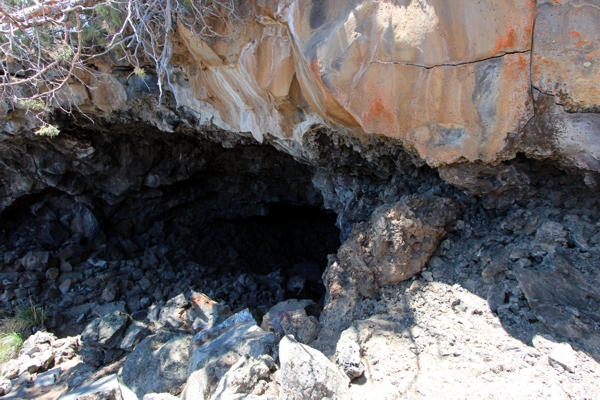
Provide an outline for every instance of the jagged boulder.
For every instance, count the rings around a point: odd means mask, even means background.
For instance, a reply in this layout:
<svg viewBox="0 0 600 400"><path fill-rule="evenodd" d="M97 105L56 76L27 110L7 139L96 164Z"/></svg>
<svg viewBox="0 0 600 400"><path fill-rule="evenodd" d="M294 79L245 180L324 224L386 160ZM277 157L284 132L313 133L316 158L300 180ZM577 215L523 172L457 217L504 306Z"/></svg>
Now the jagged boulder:
<svg viewBox="0 0 600 400"><path fill-rule="evenodd" d="M349 379L337 369L335 365L323 354L317 350L297 342L293 338L286 336L281 341L279 347L279 356L281 364L281 387L280 400L320 400L325 398L334 399L344 399L348 398Z"/></svg>
<svg viewBox="0 0 600 400"><path fill-rule="evenodd" d="M251 394L257 382L240 377L243 372L255 364L262 370L268 367L258 379L263 381L269 387L271 367L264 356L276 355L277 338L274 334L266 332L257 326L255 321L248 310L244 310L228 318L222 323L211 329L205 330L195 335L190 345L190 357L187 383L182 395L182 400L197 400L209 398L225 398L217 393L229 392L222 380L235 380L239 391L247 394ZM230 375L226 374L235 366Z"/></svg>
<svg viewBox="0 0 600 400"><path fill-rule="evenodd" d="M161 332L145 338L141 343L137 345L132 353L128 355L120 374L122 380L139 398L143 398L145 394L166 392L176 395L180 394L186 380L189 356L188 349L192 336L171 332Z"/></svg>
<svg viewBox="0 0 600 400"><path fill-rule="evenodd" d="M120 311L115 311L100 318L94 319L91 323L87 325L81 335L81 339L85 346L103 348L109 349L117 347L121 342L125 331L130 320L130 317L126 314Z"/></svg>

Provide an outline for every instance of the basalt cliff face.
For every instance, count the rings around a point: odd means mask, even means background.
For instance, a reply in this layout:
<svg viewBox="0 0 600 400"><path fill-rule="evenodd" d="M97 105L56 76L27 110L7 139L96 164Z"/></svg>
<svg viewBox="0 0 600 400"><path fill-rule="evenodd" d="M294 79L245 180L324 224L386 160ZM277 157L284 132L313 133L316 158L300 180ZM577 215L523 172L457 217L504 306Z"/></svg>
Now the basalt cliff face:
<svg viewBox="0 0 600 400"><path fill-rule="evenodd" d="M86 76L64 88L51 119L62 131L54 139L34 135L34 123L23 110L0 102L0 265L0 306L7 311L33 299L48 309L47 326L62 336L83 332L89 344L69 346L69 356L59 355L38 371L58 366L81 351L81 381L56 383L58 392L70 390L127 358L122 377L140 398L158 389L187 398L353 398L597 397L600 353L600 48L600 0L556 0L257 0L235 2L235 19L213 21L216 36L205 40L191 32L189 21L176 23L170 70L161 95L155 72L148 62L144 76L113 54L95 60L98 77ZM159 372L172 350L181 362L173 379L151 385L153 372L135 370L142 360ZM24 360L12 365L12 395L37 397L44 389L21 387ZM122 339L125 330L155 335L143 342ZM119 320L108 345L93 333L110 328ZM191 361L181 356L188 347ZM296 297L306 302L284 303ZM75 105L81 112L66 114Z"/></svg>
<svg viewBox="0 0 600 400"><path fill-rule="evenodd" d="M529 157L550 159L592 174L600 171L597 137L600 127L599 50L598 5L593 2L563 1L462 1L450 3L439 1L311 1L238 2L234 21L214 21L214 30L221 35L204 41L181 23L177 23L172 67L165 88L167 95L162 105L155 104L158 88L155 75L150 72L143 78L131 74L131 66L108 56L94 66L106 75L64 88L64 101L76 104L83 112L110 120L143 121L169 133L182 126L199 130L217 128L269 143L299 159L310 159L310 151L302 144L306 133L325 128L363 142L382 136L411 153L416 161L442 170L442 179L478 194L490 189L482 182L477 186L479 175L501 175L506 169L490 167L523 154ZM18 111L2 108L4 134L10 136L27 131L27 125L14 121Z"/></svg>

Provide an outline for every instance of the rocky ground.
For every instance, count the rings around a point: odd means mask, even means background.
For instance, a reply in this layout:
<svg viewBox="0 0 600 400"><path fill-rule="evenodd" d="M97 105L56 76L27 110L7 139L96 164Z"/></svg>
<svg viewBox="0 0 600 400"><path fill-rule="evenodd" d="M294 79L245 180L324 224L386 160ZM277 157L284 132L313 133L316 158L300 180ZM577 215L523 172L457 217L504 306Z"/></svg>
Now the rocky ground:
<svg viewBox="0 0 600 400"><path fill-rule="evenodd" d="M1 307L8 312L29 299L45 306L47 331L30 335L18 358L2 367L4 398L182 398L186 399L273 398L289 399L354 398L597 398L600 354L600 235L598 193L594 176L573 174L535 160L519 159L488 175L490 166L464 172L470 178L461 180L465 193L440 180L437 173L382 143L361 147L329 134L306 138L314 164L310 168L262 146L236 143L229 151L204 141L177 151L176 141L164 144L174 159L182 160L179 169L189 171L198 158L182 156L192 148L203 145L204 163L194 177L128 191L114 198L108 192L121 184L90 181L87 191L75 196L45 190L9 207L3 215L1 289ZM154 179L162 182L173 176L173 170L148 166ZM129 169L121 178L132 183L139 172ZM85 167L98 170L102 156Z"/></svg>

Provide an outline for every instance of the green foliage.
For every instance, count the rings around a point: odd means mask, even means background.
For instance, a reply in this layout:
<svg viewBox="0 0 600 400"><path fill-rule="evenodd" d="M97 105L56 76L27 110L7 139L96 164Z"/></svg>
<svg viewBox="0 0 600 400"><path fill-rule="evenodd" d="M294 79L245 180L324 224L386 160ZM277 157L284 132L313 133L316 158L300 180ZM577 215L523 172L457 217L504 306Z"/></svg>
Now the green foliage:
<svg viewBox="0 0 600 400"><path fill-rule="evenodd" d="M109 1L103 4L98 4L93 11L88 11L85 15L86 23L82 26L81 33L82 42L88 45L95 45L104 48L109 45L111 39L123 26L125 22L125 14ZM72 20L71 24L76 24ZM77 40L75 38L71 40Z"/></svg>
<svg viewBox="0 0 600 400"><path fill-rule="evenodd" d="M51 55L54 60L58 62L63 62L68 61L72 58L74 54L72 49L69 47L65 45L60 47L53 53Z"/></svg>
<svg viewBox="0 0 600 400"><path fill-rule="evenodd" d="M146 77L146 73L144 69L139 67L135 67L133 71L134 74L139 77L143 79Z"/></svg>
<svg viewBox="0 0 600 400"><path fill-rule="evenodd" d="M104 37L102 32L95 26L86 26L82 28L81 36L82 34L82 39L84 43L90 43L95 42L101 45L108 42Z"/></svg>
<svg viewBox="0 0 600 400"><path fill-rule="evenodd" d="M105 28L111 33L116 33L123 25L125 21L125 14L121 11L116 8L109 5L98 5L95 10L98 14L98 16L102 18L105 23Z"/></svg>
<svg viewBox="0 0 600 400"><path fill-rule="evenodd" d="M35 305L31 302L22 306L14 316L4 316L0 320L0 365L16 356L23 343L23 333L34 326L42 326L45 319L43 308Z"/></svg>
<svg viewBox="0 0 600 400"><path fill-rule="evenodd" d="M40 306L34 305L31 301L30 304L21 306L19 310L15 317L20 320L27 325L26 329L34 326L38 326L43 324L45 320L45 314L43 308Z"/></svg>
<svg viewBox="0 0 600 400"><path fill-rule="evenodd" d="M19 99L19 104L23 107L30 111L36 112L40 112L48 110L44 102L40 100L36 99Z"/></svg>
<svg viewBox="0 0 600 400"><path fill-rule="evenodd" d="M0 365L5 363L16 356L23 344L23 339L21 334L16 332L12 332L8 333L0 333Z"/></svg>
<svg viewBox="0 0 600 400"><path fill-rule="evenodd" d="M53 137L54 137L61 133L57 126L51 125L45 125L41 127L34 133L37 135Z"/></svg>

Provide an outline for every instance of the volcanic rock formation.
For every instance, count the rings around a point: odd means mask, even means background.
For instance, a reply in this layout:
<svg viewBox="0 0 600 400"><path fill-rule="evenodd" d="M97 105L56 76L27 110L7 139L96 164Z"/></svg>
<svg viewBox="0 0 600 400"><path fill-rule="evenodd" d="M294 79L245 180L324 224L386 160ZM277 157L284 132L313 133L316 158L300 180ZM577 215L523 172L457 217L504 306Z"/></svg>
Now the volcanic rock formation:
<svg viewBox="0 0 600 400"><path fill-rule="evenodd" d="M600 368L600 186L600 1L567 0L351 0L260 0L235 2L236 21L214 21L218 36L202 40L181 23L175 25L172 64L160 103L156 74L146 65L144 77L131 73L133 66L111 54L95 60L100 77L84 77L62 89L64 102L77 106L82 114L68 115L56 109L51 117L62 133L53 138L39 136L24 110L0 103L0 308L8 313L26 302L42 303L48 312L47 327L62 337L81 335L82 342L36 334L18 359L8 363L0 389L12 396L40 396L46 386L32 384L47 370L81 361L68 383L51 374L63 393L94 381L124 364L120 380L106 381L112 397L123 379L141 399L156 390L191 398L296 398L299 389L309 398L488 397L597 397ZM175 376L151 382L151 377L167 367ZM37 353L50 357L32 367ZM178 362L168 365L171 346Z"/></svg>

